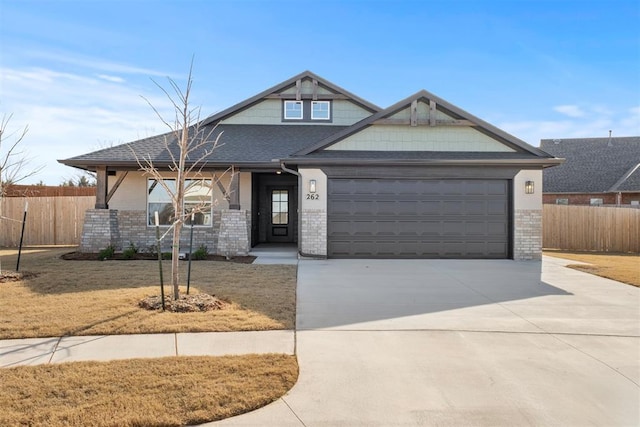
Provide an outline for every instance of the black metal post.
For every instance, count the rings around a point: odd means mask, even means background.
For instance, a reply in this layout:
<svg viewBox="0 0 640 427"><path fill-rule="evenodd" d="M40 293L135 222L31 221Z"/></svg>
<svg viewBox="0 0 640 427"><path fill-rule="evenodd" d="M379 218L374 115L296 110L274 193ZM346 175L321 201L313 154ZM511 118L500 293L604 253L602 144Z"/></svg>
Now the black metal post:
<svg viewBox="0 0 640 427"><path fill-rule="evenodd" d="M165 311L165 300L163 280L162 257L159 221L158 213L156 210L155 215L156 235L157 245L157 249L159 268L160 282L161 290L161 294L162 310Z"/></svg>
<svg viewBox="0 0 640 427"><path fill-rule="evenodd" d="M16 271L17 273L19 270L19 268L23 243L25 229L26 221L28 206L28 202L26 202L23 217L21 233L18 256L17 258Z"/></svg>

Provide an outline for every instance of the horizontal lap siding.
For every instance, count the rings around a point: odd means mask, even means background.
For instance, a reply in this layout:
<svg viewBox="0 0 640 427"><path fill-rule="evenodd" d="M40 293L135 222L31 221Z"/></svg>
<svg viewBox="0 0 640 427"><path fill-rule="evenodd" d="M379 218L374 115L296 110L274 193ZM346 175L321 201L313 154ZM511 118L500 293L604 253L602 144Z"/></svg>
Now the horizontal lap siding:
<svg viewBox="0 0 640 427"><path fill-rule="evenodd" d="M509 223L508 180L432 180L410 179L329 179L328 228L329 257L425 258L504 258L508 257Z"/></svg>

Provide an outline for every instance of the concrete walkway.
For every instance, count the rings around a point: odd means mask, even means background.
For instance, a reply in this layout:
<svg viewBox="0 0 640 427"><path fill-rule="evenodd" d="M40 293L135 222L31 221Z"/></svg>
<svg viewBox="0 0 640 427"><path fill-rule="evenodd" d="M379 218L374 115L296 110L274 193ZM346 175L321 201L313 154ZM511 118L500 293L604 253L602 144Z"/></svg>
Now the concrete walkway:
<svg viewBox="0 0 640 427"><path fill-rule="evenodd" d="M5 340L0 340L0 367L83 361L102 361L137 358L149 358L173 356L210 356L237 355L255 353L277 353L294 354L294 331L250 331L248 332L223 332L151 334L99 336L78 336L51 338L40 338Z"/></svg>

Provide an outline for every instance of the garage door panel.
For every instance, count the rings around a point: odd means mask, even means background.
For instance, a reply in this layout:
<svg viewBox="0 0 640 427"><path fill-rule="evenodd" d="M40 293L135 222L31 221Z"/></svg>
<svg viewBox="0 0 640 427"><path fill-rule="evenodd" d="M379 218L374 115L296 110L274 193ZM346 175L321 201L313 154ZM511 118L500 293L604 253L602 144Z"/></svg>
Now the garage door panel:
<svg viewBox="0 0 640 427"><path fill-rule="evenodd" d="M328 242L329 256L336 257L429 258L506 258L509 253L509 185L507 180L443 180L395 179L359 179L329 178L328 220Z"/></svg>

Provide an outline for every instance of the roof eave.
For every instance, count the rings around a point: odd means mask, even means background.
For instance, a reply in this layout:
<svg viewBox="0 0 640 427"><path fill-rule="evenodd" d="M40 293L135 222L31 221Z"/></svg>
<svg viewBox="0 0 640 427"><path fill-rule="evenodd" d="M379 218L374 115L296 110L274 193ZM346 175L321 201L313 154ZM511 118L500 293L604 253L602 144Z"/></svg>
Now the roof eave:
<svg viewBox="0 0 640 427"><path fill-rule="evenodd" d="M415 165L444 166L511 166L534 167L549 168L560 164L565 160L560 158L519 159L334 159L302 158L287 158L280 161L291 164L306 165L379 165L392 166Z"/></svg>

